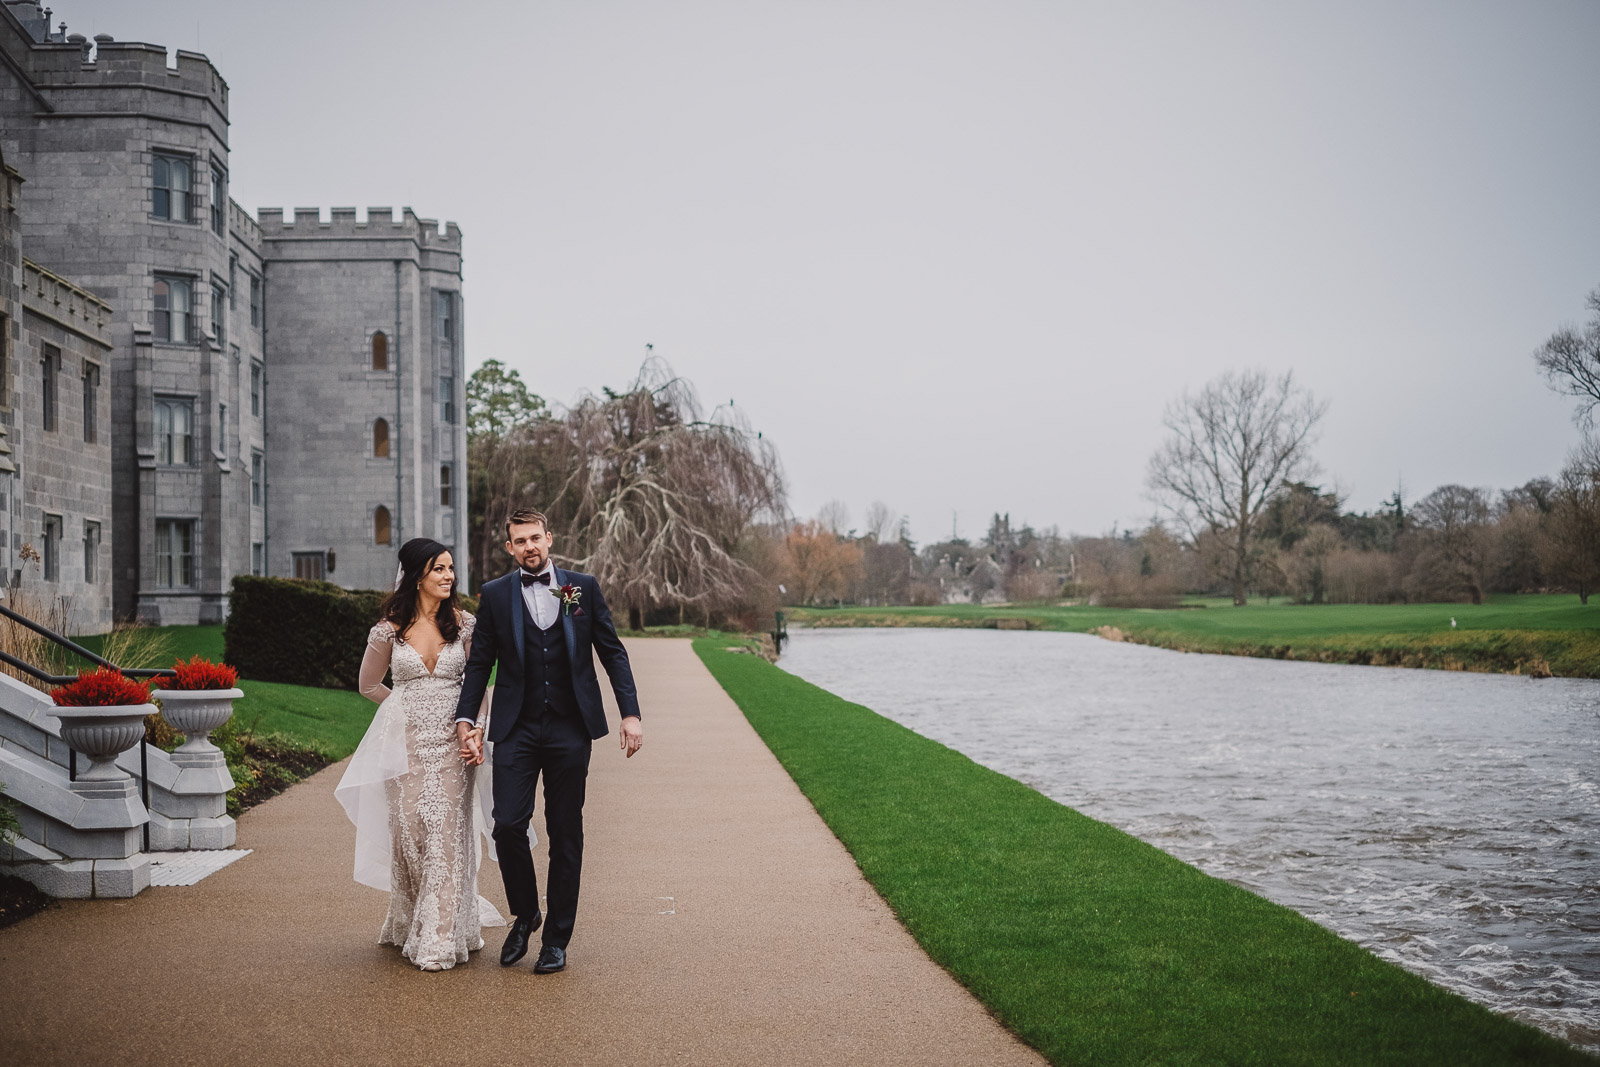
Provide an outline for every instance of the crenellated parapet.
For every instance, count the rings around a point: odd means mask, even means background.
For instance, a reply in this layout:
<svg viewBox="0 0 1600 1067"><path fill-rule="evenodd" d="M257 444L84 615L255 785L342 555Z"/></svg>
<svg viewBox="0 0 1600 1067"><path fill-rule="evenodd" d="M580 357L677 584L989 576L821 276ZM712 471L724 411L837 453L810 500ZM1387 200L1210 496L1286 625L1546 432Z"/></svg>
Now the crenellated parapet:
<svg viewBox="0 0 1600 1067"><path fill-rule="evenodd" d="M240 236L258 255L261 247L262 234L261 227L246 209L230 198L228 206L229 229Z"/></svg>
<svg viewBox="0 0 1600 1067"><path fill-rule="evenodd" d="M456 222L447 222L442 231L437 219L419 218L410 207L404 207L399 218L395 217L392 207L369 207L366 222L358 222L356 207L336 207L329 210L329 221L323 221L320 208L296 207L291 219L286 220L282 208L258 208L257 217L262 237L267 240L282 238L409 238L430 248L459 253L461 249L461 232Z"/></svg>
<svg viewBox="0 0 1600 1067"><path fill-rule="evenodd" d="M27 78L59 111L82 111L83 107L56 97L58 91L83 90L122 91L142 89L177 95L194 101L207 100L226 124L228 108L228 85L204 54L178 49L174 66L168 66L168 50L163 46L140 42L115 41L109 34L97 34L92 41L79 34L31 42L24 54L13 57L22 61ZM122 106L110 110L129 110Z"/></svg>
<svg viewBox="0 0 1600 1067"><path fill-rule="evenodd" d="M87 290L24 258L22 262L23 274L23 305L28 311L51 320L108 349L112 347L110 330L113 314L111 305Z"/></svg>

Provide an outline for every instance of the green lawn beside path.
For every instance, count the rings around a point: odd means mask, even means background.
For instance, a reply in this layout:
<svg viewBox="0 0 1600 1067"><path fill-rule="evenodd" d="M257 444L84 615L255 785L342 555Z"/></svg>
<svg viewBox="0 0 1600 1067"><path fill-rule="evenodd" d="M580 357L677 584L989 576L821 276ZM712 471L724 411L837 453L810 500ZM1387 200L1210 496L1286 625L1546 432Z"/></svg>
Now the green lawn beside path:
<svg viewBox="0 0 1600 1067"><path fill-rule="evenodd" d="M300 745L316 748L335 761L350 755L358 745L376 711L376 705L356 692L241 679L239 685L245 696L235 704L234 731L261 737L276 735ZM220 663L223 659L222 626L193 626L152 627L151 636L161 642L161 651L144 662L122 664L131 667L170 666L175 659L186 659L197 654ZM104 643L104 636L77 638L86 648L98 652Z"/></svg>
<svg viewBox="0 0 1600 1067"><path fill-rule="evenodd" d="M1285 908L1217 879L861 707L796 678L754 655L728 653L729 638L696 640L696 651L919 943L1008 1026L1058 1064L1592 1064L1598 1061L1531 1027L1508 1020L1410 974Z"/></svg>
<svg viewBox="0 0 1600 1067"><path fill-rule="evenodd" d="M1583 606L1576 595L1494 595L1480 605L1453 603L1390 605L1310 605L1257 601L1238 608L1225 599L1194 599L1181 609L1133 609L1048 605L983 606L966 604L913 608L792 609L787 614L796 625L973 627L998 625L1003 620L1037 629L1087 633L1113 626L1124 639L1179 650L1317 661L1600 678L1600 599Z"/></svg>

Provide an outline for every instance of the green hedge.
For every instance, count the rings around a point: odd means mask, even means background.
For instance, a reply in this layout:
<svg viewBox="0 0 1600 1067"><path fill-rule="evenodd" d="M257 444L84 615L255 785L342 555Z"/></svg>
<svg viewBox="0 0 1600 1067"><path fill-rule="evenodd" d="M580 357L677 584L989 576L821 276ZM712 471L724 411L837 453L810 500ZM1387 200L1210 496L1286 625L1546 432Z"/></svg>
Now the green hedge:
<svg viewBox="0 0 1600 1067"><path fill-rule="evenodd" d="M376 621L383 594L369 590L348 591L328 582L237 575L232 582L229 613L224 630L225 659L247 679L351 690L356 686L368 632Z"/></svg>
<svg viewBox="0 0 1600 1067"><path fill-rule="evenodd" d="M232 580L229 615L224 630L224 658L247 679L328 688L355 689L370 627L376 623L384 592L369 590L347 590L324 581L238 576ZM461 596L464 609L475 614L479 604L473 596Z"/></svg>

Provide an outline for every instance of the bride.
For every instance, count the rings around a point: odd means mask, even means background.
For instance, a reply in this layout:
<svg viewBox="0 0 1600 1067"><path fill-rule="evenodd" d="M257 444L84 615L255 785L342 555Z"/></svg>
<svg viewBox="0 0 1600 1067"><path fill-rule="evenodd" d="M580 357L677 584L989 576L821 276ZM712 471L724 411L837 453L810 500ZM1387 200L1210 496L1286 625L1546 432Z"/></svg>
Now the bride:
<svg viewBox="0 0 1600 1067"><path fill-rule="evenodd" d="M354 880L391 893L378 943L399 945L404 956L425 971L440 971L468 961L468 953L482 947L481 927L504 925L505 921L477 892L479 832L487 834L492 793L480 744L458 745L453 723L475 620L458 607L452 556L442 543L417 537L401 547L396 587L380 608L380 621L371 629L359 674L359 692L381 705L334 793L357 828ZM480 713L473 742L482 736L486 711ZM383 685L385 673L392 674L393 691Z"/></svg>

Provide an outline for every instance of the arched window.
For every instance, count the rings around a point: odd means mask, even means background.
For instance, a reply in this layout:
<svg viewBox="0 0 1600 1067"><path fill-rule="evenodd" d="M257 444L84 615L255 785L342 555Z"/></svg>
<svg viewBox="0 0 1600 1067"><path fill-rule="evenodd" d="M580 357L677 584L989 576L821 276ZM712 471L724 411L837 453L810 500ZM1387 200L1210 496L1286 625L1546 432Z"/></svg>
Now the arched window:
<svg viewBox="0 0 1600 1067"><path fill-rule="evenodd" d="M389 545L391 541L391 524L390 513L386 506L379 505L374 511L374 544L379 545Z"/></svg>
<svg viewBox="0 0 1600 1067"><path fill-rule="evenodd" d="M385 418L377 418L373 425L373 457L378 458L386 458L390 457L389 434L389 426Z"/></svg>
<svg viewBox="0 0 1600 1067"><path fill-rule="evenodd" d="M388 367L387 346L387 338L385 333L379 331L374 333L371 344L371 369L375 371L387 371Z"/></svg>

